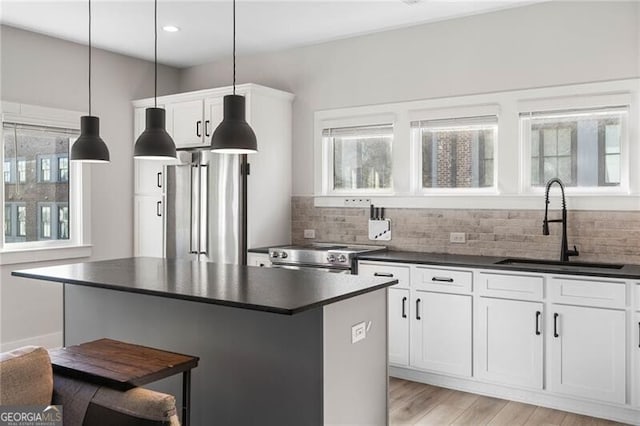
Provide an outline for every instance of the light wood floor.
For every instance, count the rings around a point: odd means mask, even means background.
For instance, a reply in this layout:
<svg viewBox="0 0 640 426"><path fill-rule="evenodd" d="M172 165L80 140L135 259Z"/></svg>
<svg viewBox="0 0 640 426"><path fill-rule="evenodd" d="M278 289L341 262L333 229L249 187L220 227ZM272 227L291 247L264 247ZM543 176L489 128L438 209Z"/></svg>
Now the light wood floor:
<svg viewBox="0 0 640 426"><path fill-rule="evenodd" d="M600 426L612 426L621 424L609 421L516 402L472 394L394 378L390 378L389 390L390 394L390 424L395 425L507 425L509 426L525 425Z"/></svg>

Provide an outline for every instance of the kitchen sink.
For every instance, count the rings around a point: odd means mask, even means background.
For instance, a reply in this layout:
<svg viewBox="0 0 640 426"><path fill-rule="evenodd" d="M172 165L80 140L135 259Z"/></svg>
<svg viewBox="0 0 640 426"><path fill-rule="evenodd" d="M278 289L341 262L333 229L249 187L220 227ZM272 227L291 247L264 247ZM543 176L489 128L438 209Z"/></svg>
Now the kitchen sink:
<svg viewBox="0 0 640 426"><path fill-rule="evenodd" d="M581 269L585 268L596 269L614 270L623 268L624 264L613 264L590 262L575 262L577 261L570 262L566 262L547 260L527 259L507 258L494 263L494 264L518 266L523 267L531 267L537 265L549 269L557 269L562 270Z"/></svg>

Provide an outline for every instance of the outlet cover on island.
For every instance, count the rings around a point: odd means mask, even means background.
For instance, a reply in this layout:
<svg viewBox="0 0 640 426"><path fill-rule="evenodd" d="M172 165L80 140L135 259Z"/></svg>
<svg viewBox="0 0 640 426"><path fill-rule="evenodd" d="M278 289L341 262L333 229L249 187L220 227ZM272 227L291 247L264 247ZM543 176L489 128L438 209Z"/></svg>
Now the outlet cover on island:
<svg viewBox="0 0 640 426"><path fill-rule="evenodd" d="M366 337L366 324L365 322L361 322L357 324L352 326L352 344L365 339Z"/></svg>
<svg viewBox="0 0 640 426"><path fill-rule="evenodd" d="M315 230L313 229L305 229L304 232L304 238L307 239L315 239Z"/></svg>
<svg viewBox="0 0 640 426"><path fill-rule="evenodd" d="M450 242L453 243L465 243L466 241L466 234L463 232L451 232L450 235Z"/></svg>

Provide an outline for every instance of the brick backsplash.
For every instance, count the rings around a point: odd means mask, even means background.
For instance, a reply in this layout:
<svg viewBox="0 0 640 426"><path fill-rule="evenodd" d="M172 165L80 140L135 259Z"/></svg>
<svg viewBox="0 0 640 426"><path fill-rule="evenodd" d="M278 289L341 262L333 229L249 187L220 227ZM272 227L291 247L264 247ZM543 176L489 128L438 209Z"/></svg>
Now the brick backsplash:
<svg viewBox="0 0 640 426"><path fill-rule="evenodd" d="M374 242L367 239L369 208L336 208L314 207L313 197L292 196L292 240L296 245L313 241L387 245L390 249L426 252L521 257L558 260L560 251L561 225L557 223L550 224L550 236L542 236L543 210L501 210L407 209L387 208L385 212L385 217L391 220L392 240L385 242ZM636 264L640 264L640 211L568 211L568 241L571 248L575 244L580 252L579 260ZM467 241L463 244L449 243L449 232L465 232ZM316 229L316 238L312 240L302 238L304 229ZM550 218L559 217L561 211L551 210Z"/></svg>

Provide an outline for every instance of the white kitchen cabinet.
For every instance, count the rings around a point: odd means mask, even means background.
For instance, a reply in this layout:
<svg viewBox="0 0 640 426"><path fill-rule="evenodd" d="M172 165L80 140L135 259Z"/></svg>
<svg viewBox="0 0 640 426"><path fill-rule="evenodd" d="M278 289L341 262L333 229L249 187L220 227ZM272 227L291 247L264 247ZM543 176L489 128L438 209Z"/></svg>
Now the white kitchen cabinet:
<svg viewBox="0 0 640 426"><path fill-rule="evenodd" d="M550 308L548 319L548 336L551 352L549 379L551 391L591 399L615 403L624 404L626 387L625 378L626 365L625 348L625 311L553 304Z"/></svg>
<svg viewBox="0 0 640 426"><path fill-rule="evenodd" d="M478 359L478 368L475 373L478 378L502 384L522 386L539 389L543 388L543 332L542 327L544 319L542 303L520 301L481 297L478 300L478 337L475 341L475 352Z"/></svg>
<svg viewBox="0 0 640 426"><path fill-rule="evenodd" d="M251 266L266 267L271 267L271 262L268 254L264 253L257 253L251 252L247 254L247 265Z"/></svg>
<svg viewBox="0 0 640 426"><path fill-rule="evenodd" d="M204 135L205 139L204 143L209 145L213 133L223 119L223 97L211 97L206 99L205 98Z"/></svg>
<svg viewBox="0 0 640 426"><path fill-rule="evenodd" d="M202 146L205 142L204 99L193 100L173 102L168 104L170 123L167 127L171 129L171 134L177 147L195 147Z"/></svg>
<svg viewBox="0 0 640 426"><path fill-rule="evenodd" d="M134 256L164 257L164 198L160 196L137 195L134 199L134 227L136 231L134 234Z"/></svg>
<svg viewBox="0 0 640 426"><path fill-rule="evenodd" d="M470 377L472 369L472 297L467 295L439 293L419 290L412 290L411 337L411 365L418 368L437 372Z"/></svg>
<svg viewBox="0 0 640 426"><path fill-rule="evenodd" d="M410 306L410 290L401 288L389 288L388 293L388 347L389 351L388 355L389 363L397 365L405 366L409 365L409 328Z"/></svg>
<svg viewBox="0 0 640 426"><path fill-rule="evenodd" d="M632 329L632 333L635 337L632 338L632 348L633 352L632 361L635 368L635 397L632 403L637 407L640 408L640 312L635 312L633 318ZM640 304L635 307L640 311Z"/></svg>
<svg viewBox="0 0 640 426"><path fill-rule="evenodd" d="M153 195L160 195L164 194L165 176L165 170L163 161L145 160L141 160L135 159L134 168L134 194ZM145 128L145 107L135 108L134 115L134 143Z"/></svg>
<svg viewBox="0 0 640 426"><path fill-rule="evenodd" d="M359 261L358 266L358 275L364 276L396 278L399 283L389 288L388 297L388 355L389 363L394 365L405 366L409 366L409 345L410 313L411 307L409 285L410 287L410 267L406 265L391 264L382 262Z"/></svg>

